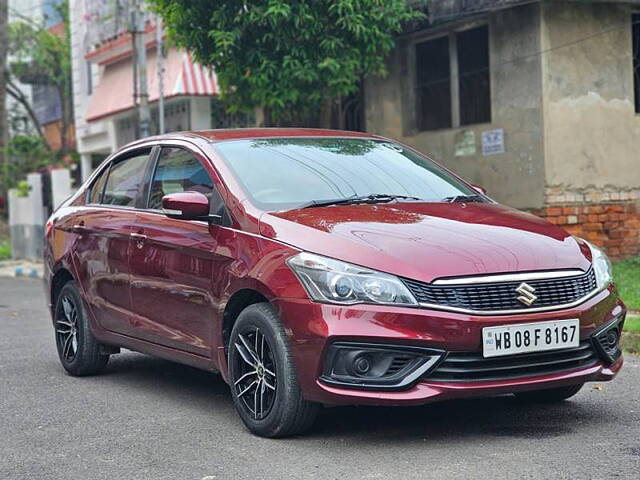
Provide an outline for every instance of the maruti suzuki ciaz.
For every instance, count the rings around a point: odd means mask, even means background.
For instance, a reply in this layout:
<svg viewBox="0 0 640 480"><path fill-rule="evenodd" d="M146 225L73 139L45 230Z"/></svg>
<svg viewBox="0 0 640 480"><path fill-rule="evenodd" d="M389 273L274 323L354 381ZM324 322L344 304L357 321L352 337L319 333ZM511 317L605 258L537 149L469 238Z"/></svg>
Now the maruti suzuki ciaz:
<svg viewBox="0 0 640 480"><path fill-rule="evenodd" d="M610 262L602 250L537 217L496 203L482 191L408 146L377 136L352 132L305 129L245 129L179 133L149 138L127 145L106 160L84 185L49 218L45 230L45 281L60 362L71 376L96 375L122 347L219 373L229 385L235 408L250 431L265 437L280 437L299 433L310 427L322 405L413 405L464 397L512 394L525 401L560 401L577 393L585 382L611 380L623 365L619 342L626 311L612 282Z"/></svg>

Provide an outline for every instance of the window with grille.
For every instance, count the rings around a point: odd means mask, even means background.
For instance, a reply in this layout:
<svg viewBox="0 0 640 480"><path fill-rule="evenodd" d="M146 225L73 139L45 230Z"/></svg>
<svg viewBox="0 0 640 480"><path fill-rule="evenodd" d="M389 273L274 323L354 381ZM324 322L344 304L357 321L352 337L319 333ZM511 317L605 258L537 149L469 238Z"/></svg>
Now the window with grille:
<svg viewBox="0 0 640 480"><path fill-rule="evenodd" d="M447 36L421 43L416 46L416 58L418 117L418 130L431 130L443 128L448 128L452 126L449 38Z"/></svg>
<svg viewBox="0 0 640 480"><path fill-rule="evenodd" d="M421 131L455 127L491 122L491 103L489 41L488 25L478 27L453 33L417 44L415 48L416 66L416 100L417 104L416 127Z"/></svg>
<svg viewBox="0 0 640 480"><path fill-rule="evenodd" d="M489 59L488 27L484 26L458 33L456 42L458 66L459 101L460 125L464 125L491 122L491 105Z"/></svg>

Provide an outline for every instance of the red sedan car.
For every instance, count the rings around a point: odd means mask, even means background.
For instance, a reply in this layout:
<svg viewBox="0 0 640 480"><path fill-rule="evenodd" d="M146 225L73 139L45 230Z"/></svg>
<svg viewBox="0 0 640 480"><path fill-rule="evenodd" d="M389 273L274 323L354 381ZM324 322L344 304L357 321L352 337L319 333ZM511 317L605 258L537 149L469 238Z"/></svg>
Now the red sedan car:
<svg viewBox="0 0 640 480"><path fill-rule="evenodd" d="M623 365L619 341L626 310L612 282L610 264L603 251L543 220L492 201L480 190L412 149L385 138L360 133L296 129L252 129L171 134L131 143L107 159L80 190L53 214L46 226L46 285L60 361L71 375L97 374L122 347L220 373L229 385L235 406L248 429L259 435L273 437L297 434L310 426L322 404L413 405L460 397L512 394L529 401L558 401L574 395L585 382L611 380Z"/></svg>

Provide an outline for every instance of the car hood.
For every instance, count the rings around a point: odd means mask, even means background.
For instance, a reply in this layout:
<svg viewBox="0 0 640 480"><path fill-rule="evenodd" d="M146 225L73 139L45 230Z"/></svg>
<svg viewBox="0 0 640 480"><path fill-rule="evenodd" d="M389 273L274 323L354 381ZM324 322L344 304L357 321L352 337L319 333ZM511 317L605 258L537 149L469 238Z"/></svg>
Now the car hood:
<svg viewBox="0 0 640 480"><path fill-rule="evenodd" d="M590 252L585 243L578 241L562 229L530 214L497 204L481 203L417 203L406 202L390 204L366 204L303 209L263 214L260 220L260 234L304 250L405 277L428 282L438 278L469 275L578 268L587 271L590 265Z"/></svg>

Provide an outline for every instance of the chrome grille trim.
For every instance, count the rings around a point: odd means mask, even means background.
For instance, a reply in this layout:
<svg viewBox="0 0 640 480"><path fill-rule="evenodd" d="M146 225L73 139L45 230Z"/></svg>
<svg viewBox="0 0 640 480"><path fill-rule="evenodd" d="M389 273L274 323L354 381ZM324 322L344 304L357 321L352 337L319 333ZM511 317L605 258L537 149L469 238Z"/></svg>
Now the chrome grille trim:
<svg viewBox="0 0 640 480"><path fill-rule="evenodd" d="M525 282L531 280L554 279L577 276L588 273L582 270L564 270L558 271L533 272L512 274L498 274L479 276L471 276L439 279L434 281L432 285L459 285L480 284L491 283L514 282Z"/></svg>
<svg viewBox="0 0 640 480"><path fill-rule="evenodd" d="M404 283L418 301L419 307L477 315L505 315L534 313L572 308L579 305L603 290L597 288L594 271L590 268L586 273L580 270L556 272L534 272L530 274L500 275L502 281L457 283L460 279L450 279L456 283L445 284L435 282L431 284L403 278ZM546 302L546 304L528 307L516 304L517 296L516 290L519 281L529 280L532 286L538 287L543 295L538 303ZM555 300L568 300L564 302L549 304ZM506 293L513 289L513 297ZM523 276L536 274L534 278ZM559 281L557 285L553 285L555 280ZM488 275L476 278L487 278ZM465 277L469 280L475 277ZM571 276L566 272L572 272ZM583 294L578 298L574 297Z"/></svg>

